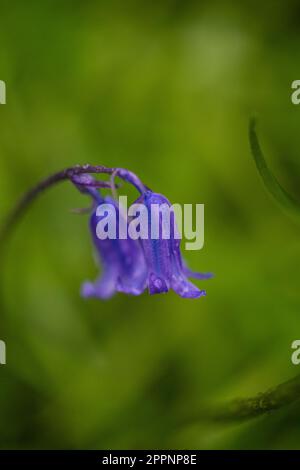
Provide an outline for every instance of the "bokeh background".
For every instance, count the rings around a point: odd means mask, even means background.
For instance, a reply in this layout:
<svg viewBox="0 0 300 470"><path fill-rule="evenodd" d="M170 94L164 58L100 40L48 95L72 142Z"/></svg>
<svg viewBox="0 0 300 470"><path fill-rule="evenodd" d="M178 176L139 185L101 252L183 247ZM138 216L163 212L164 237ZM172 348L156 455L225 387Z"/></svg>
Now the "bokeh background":
<svg viewBox="0 0 300 470"><path fill-rule="evenodd" d="M216 279L198 284L207 289L207 297L189 302L174 295L129 297L118 295L108 302L82 300L78 291L83 280L96 278L87 216L71 214L70 208L87 206L88 201L66 182L41 196L19 224L5 248L5 259L1 260L1 304L0 337L7 342L7 365L0 368L0 448L70 448L74 449L187 448L210 449L271 448L300 448L300 408L297 403L268 415L243 422L211 423L201 419L201 408L233 398L251 396L298 374L300 369L290 363L292 341L300 338L300 258L299 225L285 215L265 191L251 158L247 134L248 119L255 111L259 118L259 134L270 165L285 188L300 200L300 108L291 104L291 81L299 79L300 9L297 0L236 2L160 0L148 1L0 1L0 79L7 81L7 104L0 107L0 209L2 221L22 193L42 177L77 162L129 167L154 189L165 194L174 203L205 203L205 245L202 251L186 253L186 258L193 269L215 272ZM182 418L197 415L194 422Z"/></svg>

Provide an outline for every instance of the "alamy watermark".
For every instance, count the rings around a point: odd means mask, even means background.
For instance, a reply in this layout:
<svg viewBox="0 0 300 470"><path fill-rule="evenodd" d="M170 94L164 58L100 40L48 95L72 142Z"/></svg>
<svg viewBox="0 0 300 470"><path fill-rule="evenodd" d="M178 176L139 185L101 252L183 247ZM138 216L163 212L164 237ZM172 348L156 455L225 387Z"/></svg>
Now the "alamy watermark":
<svg viewBox="0 0 300 470"><path fill-rule="evenodd" d="M6 345L4 341L0 340L0 365L5 365L6 363Z"/></svg>
<svg viewBox="0 0 300 470"><path fill-rule="evenodd" d="M2 80L0 80L0 104L6 104L6 85L4 81Z"/></svg>
<svg viewBox="0 0 300 470"><path fill-rule="evenodd" d="M291 345L291 348L294 350L291 356L291 362L295 365L299 365L300 363L300 340L294 340Z"/></svg>
<svg viewBox="0 0 300 470"><path fill-rule="evenodd" d="M300 80L294 80L291 85L291 88L294 90L291 95L291 100L294 105L299 105L300 103Z"/></svg>
<svg viewBox="0 0 300 470"><path fill-rule="evenodd" d="M119 210L117 210L115 205L108 202L99 205L96 210L96 215L99 219L96 228L96 234L99 240L112 239L125 239L129 238L134 240L143 239L149 239L153 240L162 239L181 239L183 234L186 240L185 245L186 250L201 250L204 245L204 204L176 204L170 205L166 203L156 204L152 203L150 208L141 203L132 204L128 209L127 196L119 196L118 201Z"/></svg>

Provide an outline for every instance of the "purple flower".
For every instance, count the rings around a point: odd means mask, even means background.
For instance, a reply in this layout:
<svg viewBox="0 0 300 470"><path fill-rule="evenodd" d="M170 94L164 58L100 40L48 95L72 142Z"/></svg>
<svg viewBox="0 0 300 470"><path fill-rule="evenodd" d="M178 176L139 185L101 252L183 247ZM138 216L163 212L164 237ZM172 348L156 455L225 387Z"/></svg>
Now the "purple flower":
<svg viewBox="0 0 300 470"><path fill-rule="evenodd" d="M119 223L120 209L116 201L110 197L103 197L95 188L95 180L89 176L84 174L84 178L81 177L73 179L74 184L83 192L89 194L93 199L93 208L90 220L90 228L97 258L100 262L102 267L102 275L93 283L88 281L83 284L81 290L82 297L95 297L103 299L107 299L114 295L117 291L133 295L139 295L145 290L147 273L145 261L141 247L138 241L129 238L123 239L118 239L119 227ZM108 204L115 209L116 219L116 233L117 237L113 239L108 238L104 239L100 239L97 235L97 225L105 216L105 214L98 216L97 211L103 204Z"/></svg>
<svg viewBox="0 0 300 470"><path fill-rule="evenodd" d="M136 175L125 169L114 169L113 176L117 175L133 185L142 194L134 204L141 204L146 211L147 236L134 239L130 235L130 225L133 219L128 223L116 201L110 197L103 197L97 188L109 186L104 182L98 182L91 176L87 174L72 177L72 181L80 191L92 197L93 204L90 222L90 227L97 257L101 262L103 274L94 282L84 282L81 292L84 297L110 298L116 291L134 295L140 295L148 285L150 295L167 292L172 288L179 296L187 298L196 298L206 295L205 291L200 289L188 280L188 276L198 279L207 279L213 276L209 273L199 273L191 271L182 260L180 249L180 242L174 214L171 208L171 204L165 196L153 192L144 185ZM99 237L98 224L103 228L103 220L109 217L108 204L110 209L113 208L113 218L115 222L115 236ZM121 224L125 232L125 237L120 235L119 229ZM166 224L165 215L167 210L170 223ZM168 234L164 233L168 224ZM142 224L138 222L136 228ZM152 217L156 210L156 216Z"/></svg>
<svg viewBox="0 0 300 470"><path fill-rule="evenodd" d="M148 211L148 238L140 240L142 245L148 272L148 288L150 294L167 293L171 287L180 297L195 298L206 295L205 290L200 290L193 284L189 281L187 277L193 277L199 279L207 279L213 276L211 274L193 273L183 262L180 250L180 240L176 226L175 215L171 210L170 236L168 238L163 236L164 225L163 218L163 207L172 207L167 198L160 194L155 193L146 189L136 202L145 205ZM151 209L153 205L160 209L154 219L150 217ZM156 239L151 238L151 234L156 233Z"/></svg>

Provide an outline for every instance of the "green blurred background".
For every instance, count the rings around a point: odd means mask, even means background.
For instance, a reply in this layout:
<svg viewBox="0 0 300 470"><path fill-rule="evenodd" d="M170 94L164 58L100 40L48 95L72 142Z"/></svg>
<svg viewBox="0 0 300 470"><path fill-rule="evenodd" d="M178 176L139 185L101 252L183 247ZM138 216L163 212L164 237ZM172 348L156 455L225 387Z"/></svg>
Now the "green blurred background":
<svg viewBox="0 0 300 470"><path fill-rule="evenodd" d="M0 208L2 220L22 193L41 178L64 167L81 163L128 167L137 173L150 187L165 194L174 203L205 203L205 245L202 251L185 253L191 268L216 273L216 279L198 284L207 289L207 298L188 301L174 295L127 297L119 294L107 302L81 300L78 290L83 280L96 278L87 217L70 214L70 208L83 207L89 202L66 182L43 195L26 215L8 243L2 264L0 338L7 342L7 365L0 368L0 448L203 448L300 448L300 406L296 404L262 417L240 423L209 423L202 420L180 424L183 416L196 414L201 407L236 397L250 396L295 376L300 370L290 362L292 340L300 338L299 225L288 218L265 192L249 152L247 129L250 114L258 112L262 143L271 167L285 188L300 200L299 180L300 170L300 108L291 104L291 81L299 79L300 3L292 0L239 2L211 1L42 1L0 1L0 78L7 84L7 104L0 107Z"/></svg>

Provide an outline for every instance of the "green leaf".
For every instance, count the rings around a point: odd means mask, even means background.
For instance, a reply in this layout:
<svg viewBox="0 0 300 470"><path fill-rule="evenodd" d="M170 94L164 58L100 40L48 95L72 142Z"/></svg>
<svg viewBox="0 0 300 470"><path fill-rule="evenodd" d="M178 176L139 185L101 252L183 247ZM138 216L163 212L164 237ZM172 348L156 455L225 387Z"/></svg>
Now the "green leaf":
<svg viewBox="0 0 300 470"><path fill-rule="evenodd" d="M297 218L300 219L300 204L283 188L275 177L272 173L267 164L262 151L257 137L256 130L256 122L255 118L251 118L249 125L249 138L252 155L259 173L267 190L285 211Z"/></svg>

